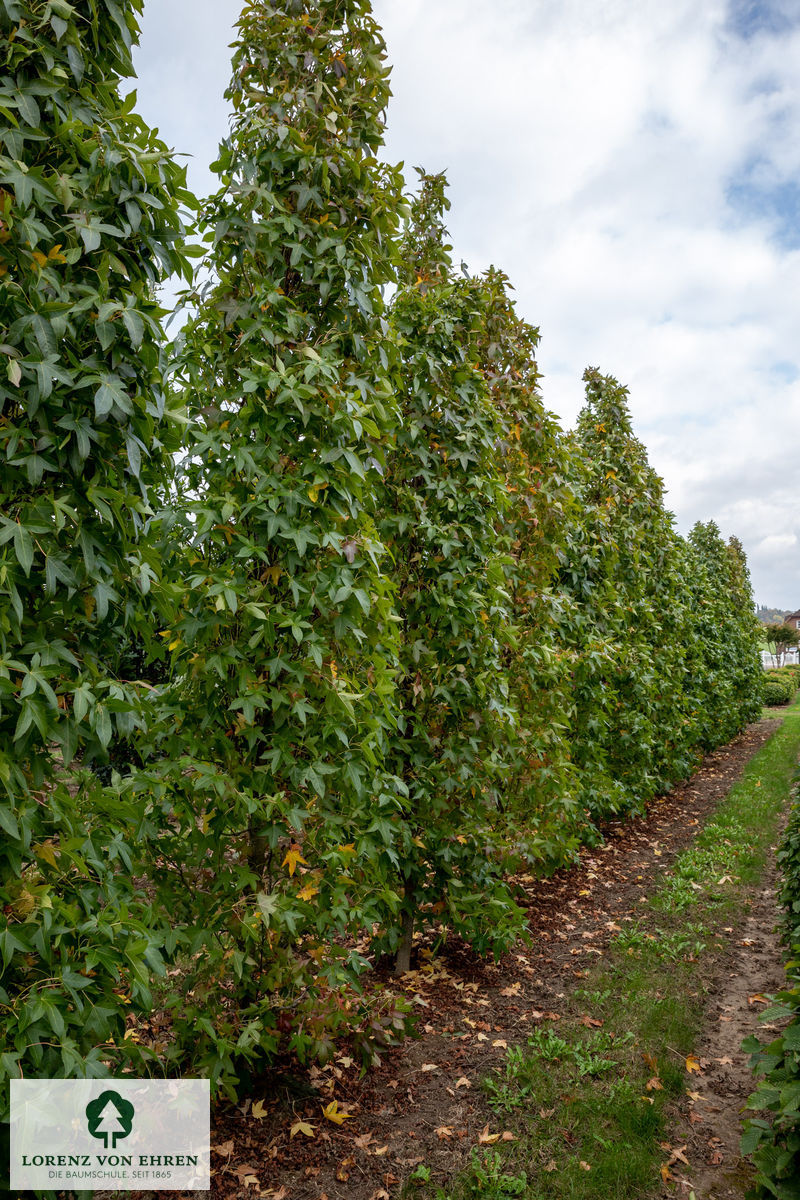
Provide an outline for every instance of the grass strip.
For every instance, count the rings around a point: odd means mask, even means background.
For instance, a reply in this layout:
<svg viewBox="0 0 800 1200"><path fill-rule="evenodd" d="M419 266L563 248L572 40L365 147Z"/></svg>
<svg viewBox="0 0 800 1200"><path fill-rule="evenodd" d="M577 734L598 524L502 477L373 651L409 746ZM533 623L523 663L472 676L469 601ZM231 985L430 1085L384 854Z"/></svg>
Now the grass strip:
<svg viewBox="0 0 800 1200"><path fill-rule="evenodd" d="M514 1133L515 1141L475 1147L465 1170L445 1187L440 1186L423 1163L403 1188L403 1197L431 1200L626 1200L651 1195L669 1175L669 1155L663 1148L670 1123L670 1103L690 1085L691 1051L703 1026L710 968L732 941L731 927L740 920L761 877L789 797L800 748L800 700L782 712L784 723L759 751L693 843L662 878L638 919L616 934L603 961L565 1001L557 1028L537 1028L526 1044L508 1048L504 1065L483 1081L485 1093L497 1120L490 1128Z"/></svg>

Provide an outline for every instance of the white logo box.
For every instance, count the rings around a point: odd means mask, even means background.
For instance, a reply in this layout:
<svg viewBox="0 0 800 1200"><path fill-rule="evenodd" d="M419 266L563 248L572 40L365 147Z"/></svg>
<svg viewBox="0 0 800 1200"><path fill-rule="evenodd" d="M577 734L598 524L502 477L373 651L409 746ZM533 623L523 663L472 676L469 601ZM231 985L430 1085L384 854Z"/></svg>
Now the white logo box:
<svg viewBox="0 0 800 1200"><path fill-rule="evenodd" d="M12 1189L67 1191L208 1190L210 1186L210 1089L208 1080L156 1080L102 1079L94 1080L10 1080L10 1183Z"/></svg>

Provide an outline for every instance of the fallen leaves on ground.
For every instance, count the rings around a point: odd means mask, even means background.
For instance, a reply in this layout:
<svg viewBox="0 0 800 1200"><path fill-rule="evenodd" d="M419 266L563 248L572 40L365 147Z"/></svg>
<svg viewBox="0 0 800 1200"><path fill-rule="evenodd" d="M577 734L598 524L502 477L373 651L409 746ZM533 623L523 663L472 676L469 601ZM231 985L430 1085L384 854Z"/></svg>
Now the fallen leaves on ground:
<svg viewBox="0 0 800 1200"><path fill-rule="evenodd" d="M339 1109L337 1100L333 1100L322 1110L325 1118L334 1123L340 1126L345 1120L353 1118L353 1114Z"/></svg>

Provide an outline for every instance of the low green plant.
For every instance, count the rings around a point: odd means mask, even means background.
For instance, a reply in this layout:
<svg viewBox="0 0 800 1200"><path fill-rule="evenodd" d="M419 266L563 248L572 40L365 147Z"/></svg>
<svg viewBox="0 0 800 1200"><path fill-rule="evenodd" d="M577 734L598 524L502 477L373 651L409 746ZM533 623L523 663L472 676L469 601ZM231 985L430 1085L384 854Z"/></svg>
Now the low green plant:
<svg viewBox="0 0 800 1200"><path fill-rule="evenodd" d="M501 1152L490 1149L483 1152L474 1149L466 1172L459 1185L458 1200L513 1200L526 1195L529 1181L527 1173L523 1171L515 1175L508 1173L504 1156ZM434 1200L448 1200L452 1194L438 1188Z"/></svg>
<svg viewBox="0 0 800 1200"><path fill-rule="evenodd" d="M762 689L762 695L763 703L767 706L778 706L790 703L797 689L797 682L793 674L784 674L776 670L765 674Z"/></svg>

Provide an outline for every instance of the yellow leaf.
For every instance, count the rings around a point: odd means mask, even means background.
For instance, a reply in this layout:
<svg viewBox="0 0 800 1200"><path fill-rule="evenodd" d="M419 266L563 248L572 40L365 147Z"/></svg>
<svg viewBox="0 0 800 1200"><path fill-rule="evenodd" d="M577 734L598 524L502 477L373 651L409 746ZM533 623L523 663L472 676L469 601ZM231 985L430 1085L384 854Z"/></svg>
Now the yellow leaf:
<svg viewBox="0 0 800 1200"><path fill-rule="evenodd" d="M306 901L310 901L314 895L318 894L319 889L310 883L306 883L298 893L299 898Z"/></svg>
<svg viewBox="0 0 800 1200"><path fill-rule="evenodd" d="M168 650L171 651L181 645L181 641L180 636L168 644Z"/></svg>
<svg viewBox="0 0 800 1200"><path fill-rule="evenodd" d="M487 1124L478 1136L478 1140L479 1144L492 1144L496 1142L500 1139L500 1133L489 1134L489 1125Z"/></svg>
<svg viewBox="0 0 800 1200"><path fill-rule="evenodd" d="M250 1112L251 1116L259 1120L263 1119L267 1114L263 1100L259 1100L252 1105Z"/></svg>
<svg viewBox="0 0 800 1200"><path fill-rule="evenodd" d="M276 585L282 572L282 568L277 565L272 565L264 570L262 577L267 576L270 578L270 582L274 585Z"/></svg>
<svg viewBox="0 0 800 1200"><path fill-rule="evenodd" d="M419 836L415 836L412 840L413 844L417 846L418 848L425 849L425 845Z"/></svg>
<svg viewBox="0 0 800 1200"><path fill-rule="evenodd" d="M298 1133L302 1134L306 1137L311 1138L315 1138L315 1131L313 1126L308 1122L298 1119L292 1125L290 1129L290 1137L295 1137Z"/></svg>
<svg viewBox="0 0 800 1200"><path fill-rule="evenodd" d="M46 266L48 261L47 256L37 250L33 252L33 258L40 268Z"/></svg>
<svg viewBox="0 0 800 1200"><path fill-rule="evenodd" d="M322 1110L325 1118L340 1126L346 1119L352 1118L353 1114L343 1111L338 1110L338 1101L334 1099Z"/></svg>
<svg viewBox="0 0 800 1200"><path fill-rule="evenodd" d="M287 852L281 866L288 866L290 877L294 874L298 864L308 865L306 861L302 856L299 846L293 845Z"/></svg>
<svg viewBox="0 0 800 1200"><path fill-rule="evenodd" d="M699 1061L693 1056L689 1055L685 1060L685 1064L687 1072L701 1073L701 1069Z"/></svg>
<svg viewBox="0 0 800 1200"><path fill-rule="evenodd" d="M317 485L309 488L307 492L308 496L312 503L316 504L318 500L319 492Z"/></svg>
<svg viewBox="0 0 800 1200"><path fill-rule="evenodd" d="M60 243L53 246L48 253L48 259L55 262L62 263L66 263L66 257L61 252L61 245Z"/></svg>
<svg viewBox="0 0 800 1200"><path fill-rule="evenodd" d="M58 865L54 849L51 842L44 842L33 847L33 851L38 858L42 859L54 867Z"/></svg>

